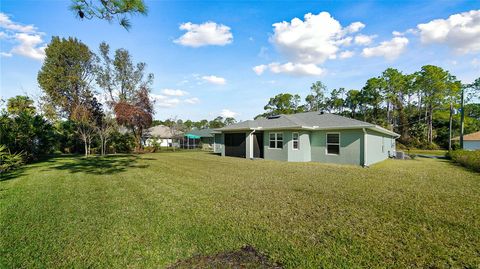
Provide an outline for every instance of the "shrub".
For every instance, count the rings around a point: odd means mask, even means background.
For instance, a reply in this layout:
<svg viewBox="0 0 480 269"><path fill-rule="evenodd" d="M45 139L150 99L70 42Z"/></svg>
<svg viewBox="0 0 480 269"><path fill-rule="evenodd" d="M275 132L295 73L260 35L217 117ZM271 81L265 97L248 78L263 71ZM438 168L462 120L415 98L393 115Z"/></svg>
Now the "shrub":
<svg viewBox="0 0 480 269"><path fill-rule="evenodd" d="M463 166L478 172L480 172L480 150L473 151L459 150L455 150L447 153L447 158L449 158L453 161Z"/></svg>
<svg viewBox="0 0 480 269"><path fill-rule="evenodd" d="M6 172L10 170L12 170L20 166L24 163L23 155L22 153L12 154L9 152L5 145L0 145L0 173Z"/></svg>

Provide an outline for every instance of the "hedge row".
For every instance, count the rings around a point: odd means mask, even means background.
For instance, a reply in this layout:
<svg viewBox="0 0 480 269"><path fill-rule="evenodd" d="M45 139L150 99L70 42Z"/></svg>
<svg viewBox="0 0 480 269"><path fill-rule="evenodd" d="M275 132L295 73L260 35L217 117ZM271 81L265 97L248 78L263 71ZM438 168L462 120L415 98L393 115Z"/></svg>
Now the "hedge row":
<svg viewBox="0 0 480 269"><path fill-rule="evenodd" d="M456 151L451 151L448 153L448 157L449 157L455 162L463 166L478 172L480 172L480 150L471 151L461 150L454 150Z"/></svg>

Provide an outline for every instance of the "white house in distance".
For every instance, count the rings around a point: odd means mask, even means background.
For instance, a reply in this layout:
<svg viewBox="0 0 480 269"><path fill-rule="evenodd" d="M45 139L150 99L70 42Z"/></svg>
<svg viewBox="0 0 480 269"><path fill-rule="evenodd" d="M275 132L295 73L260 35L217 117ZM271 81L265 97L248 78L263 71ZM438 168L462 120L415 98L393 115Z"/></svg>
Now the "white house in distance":
<svg viewBox="0 0 480 269"><path fill-rule="evenodd" d="M464 138L463 149L468 150L480 150L480 131L477 132L465 135L464 134ZM458 137L456 137L452 139L457 141L461 138Z"/></svg>
<svg viewBox="0 0 480 269"><path fill-rule="evenodd" d="M172 131L169 127L162 125L159 125L149 128L145 135L144 141L146 146L152 146L153 141L154 139L163 147L171 147L173 142L173 139L180 136L182 133L178 131L177 130L174 134Z"/></svg>

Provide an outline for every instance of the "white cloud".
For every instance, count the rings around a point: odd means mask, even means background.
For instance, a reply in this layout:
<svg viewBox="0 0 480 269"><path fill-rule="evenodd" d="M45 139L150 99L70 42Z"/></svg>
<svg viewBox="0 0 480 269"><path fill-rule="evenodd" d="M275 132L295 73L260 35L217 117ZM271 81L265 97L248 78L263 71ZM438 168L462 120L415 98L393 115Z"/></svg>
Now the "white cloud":
<svg viewBox="0 0 480 269"><path fill-rule="evenodd" d="M0 56L3 57L12 57L12 54L10 53L4 52L0 52Z"/></svg>
<svg viewBox="0 0 480 269"><path fill-rule="evenodd" d="M196 97L192 97L194 98L189 98L184 100L184 102L188 103L189 104L196 104L200 102L200 99Z"/></svg>
<svg viewBox="0 0 480 269"><path fill-rule="evenodd" d="M21 32L28 33L35 32L37 28L33 25L23 25L16 23L12 22L8 15L5 14L0 12L0 27L9 30L17 32Z"/></svg>
<svg viewBox="0 0 480 269"><path fill-rule="evenodd" d="M225 85L226 83L226 79L224 78L213 75L208 75L210 76L202 76L201 78L206 81L212 84L221 85Z"/></svg>
<svg viewBox="0 0 480 269"><path fill-rule="evenodd" d="M479 68L480 66L480 60L479 58L476 58L472 59L471 63L474 68Z"/></svg>
<svg viewBox="0 0 480 269"><path fill-rule="evenodd" d="M0 12L0 28L6 31L0 32L0 39L7 39L8 42L16 44L7 52L3 52L0 54L4 57L10 57L15 54L20 55L31 58L37 60L43 60L45 57L45 46L42 37L45 33L38 32L36 27L32 25L22 25L18 23L12 22L10 18L5 14Z"/></svg>
<svg viewBox="0 0 480 269"><path fill-rule="evenodd" d="M226 118L230 117L234 117L238 115L239 114L228 109L222 109L221 113L219 114L223 117Z"/></svg>
<svg viewBox="0 0 480 269"><path fill-rule="evenodd" d="M180 44L184 46L197 47L209 45L214 45L223 46L229 44L233 42L233 36L230 31L230 27L226 26L222 24L218 24L214 22L206 22L202 24L194 24L190 22L181 24L179 29L188 31L173 42Z"/></svg>
<svg viewBox="0 0 480 269"><path fill-rule="evenodd" d="M319 64L324 62L328 59L333 59L337 58L337 53L341 47L350 45L353 38L347 35L357 32L366 26L360 22L355 22L346 27L342 27L339 21L335 19L327 12L322 12L317 15L309 13L305 15L303 20L296 18L292 19L291 22L281 22L273 24L274 29L274 33L270 40L290 61L306 64Z"/></svg>
<svg viewBox="0 0 480 269"><path fill-rule="evenodd" d="M356 36L355 37L354 42L356 43L354 44L365 46L371 44L373 40L376 36L377 35L366 35L360 34Z"/></svg>
<svg viewBox="0 0 480 269"><path fill-rule="evenodd" d="M260 75L264 73L264 72L268 67L267 65L263 64L261 65L259 65L252 68L254 72L258 75Z"/></svg>
<svg viewBox="0 0 480 269"><path fill-rule="evenodd" d="M163 95L170 96L183 96L188 95L188 92L182 90L176 89L165 89L161 90L161 92Z"/></svg>
<svg viewBox="0 0 480 269"><path fill-rule="evenodd" d="M355 22L346 27L346 29L345 29L347 33L354 33L359 31L365 27L365 24L364 24L360 22Z"/></svg>
<svg viewBox="0 0 480 269"><path fill-rule="evenodd" d="M405 37L394 37L389 41L384 41L380 43L380 45L373 47L363 49L362 54L365 57L376 57L380 56L384 57L388 60L392 60L397 58L405 49L409 42L409 40Z"/></svg>
<svg viewBox="0 0 480 269"><path fill-rule="evenodd" d="M43 60L45 57L45 46L40 46L43 42L42 38L40 34L15 33L15 38L20 44L12 48L11 53L16 54L22 55L34 59L39 60Z"/></svg>
<svg viewBox="0 0 480 269"><path fill-rule="evenodd" d="M421 42L425 44L438 43L443 43L455 50L458 53L474 53L480 51L480 10L472 10L470 11L452 15L447 19L436 19L426 23L417 25L420 34Z"/></svg>
<svg viewBox="0 0 480 269"><path fill-rule="evenodd" d="M261 75L267 68L271 72L277 74L283 73L291 75L300 76L318 76L323 74L324 70L316 65L311 63L307 64L297 63L288 62L284 64L274 62L267 65L261 65L253 67L254 72L258 75Z"/></svg>
<svg viewBox="0 0 480 269"><path fill-rule="evenodd" d="M345 59L353 57L356 54L352 51L346 50L348 51L344 51L340 52L339 57L341 59Z"/></svg>
<svg viewBox="0 0 480 269"><path fill-rule="evenodd" d="M181 102L180 99L176 98L172 98L164 95L154 94L150 94L151 97L155 103L155 105L160 107L163 108L172 108L179 104Z"/></svg>

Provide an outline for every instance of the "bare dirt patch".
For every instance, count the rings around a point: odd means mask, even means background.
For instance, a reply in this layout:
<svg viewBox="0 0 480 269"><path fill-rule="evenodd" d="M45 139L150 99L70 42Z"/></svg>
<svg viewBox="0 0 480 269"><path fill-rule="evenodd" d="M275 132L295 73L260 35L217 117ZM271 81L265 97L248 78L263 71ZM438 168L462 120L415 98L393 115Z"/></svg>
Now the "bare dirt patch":
<svg viewBox="0 0 480 269"><path fill-rule="evenodd" d="M267 257L261 254L251 246L245 246L238 250L225 252L209 256L196 255L188 259L179 261L167 268L171 269L198 268L247 268L270 269L279 269L283 268L279 264L269 261Z"/></svg>

